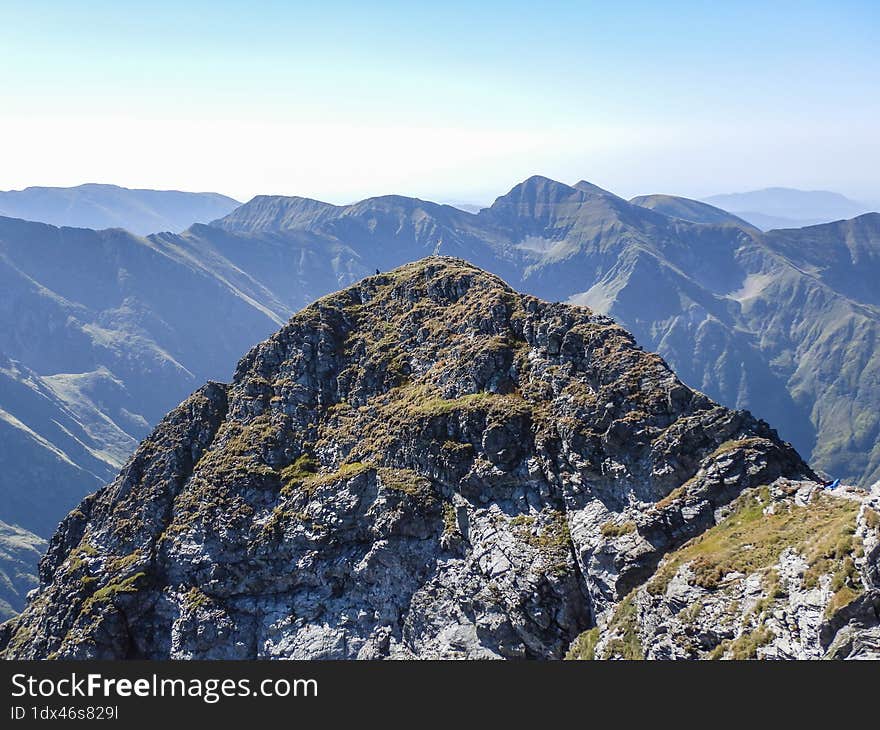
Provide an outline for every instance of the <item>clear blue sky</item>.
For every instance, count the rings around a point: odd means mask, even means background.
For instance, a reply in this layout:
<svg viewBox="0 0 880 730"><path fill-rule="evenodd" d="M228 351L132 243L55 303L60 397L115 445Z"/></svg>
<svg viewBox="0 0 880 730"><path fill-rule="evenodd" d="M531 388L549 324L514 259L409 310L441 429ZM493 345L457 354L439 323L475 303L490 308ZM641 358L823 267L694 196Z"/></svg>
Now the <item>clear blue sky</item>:
<svg viewBox="0 0 880 730"><path fill-rule="evenodd" d="M880 51L879 2L487 2L224 2L0 0L0 90L0 189L91 181L166 188L218 190L245 199L256 193L302 194L340 202L393 191L435 199L488 200L534 172L571 182L583 177L625 195L662 191L697 196L774 185L834 189L856 197L880 200Z"/></svg>

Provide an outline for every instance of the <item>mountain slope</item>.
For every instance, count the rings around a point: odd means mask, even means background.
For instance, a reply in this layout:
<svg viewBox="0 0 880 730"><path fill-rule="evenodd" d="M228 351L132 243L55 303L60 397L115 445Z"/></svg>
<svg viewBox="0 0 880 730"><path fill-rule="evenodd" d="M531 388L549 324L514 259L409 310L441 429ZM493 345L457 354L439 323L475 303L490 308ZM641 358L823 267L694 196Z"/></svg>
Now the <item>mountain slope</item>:
<svg viewBox="0 0 880 730"><path fill-rule="evenodd" d="M880 306L880 287L876 286L880 278L880 213L869 213L852 219L794 230L770 231L764 239L771 248L795 262L809 274L831 289L844 295L853 301L873 306Z"/></svg>
<svg viewBox="0 0 880 730"><path fill-rule="evenodd" d="M720 208L699 201L677 196L657 194L638 196L629 200L631 204L650 209L668 216L696 223L715 224L730 224L750 227L752 224Z"/></svg>
<svg viewBox="0 0 880 730"><path fill-rule="evenodd" d="M24 605L27 593L37 585L36 566L47 545L45 540L23 529L0 522L0 622L13 617Z"/></svg>
<svg viewBox="0 0 880 730"><path fill-rule="evenodd" d="M0 490L4 495L2 519L48 536L63 512L116 471L151 426L203 378L227 374L235 353L271 331L282 319L243 300L239 292L192 266L175 252L121 231L93 232L0 218L0 279L3 316L0 320L0 426L3 430L4 471L0 475ZM218 332L217 317L223 321L223 332Z"/></svg>
<svg viewBox="0 0 880 730"><path fill-rule="evenodd" d="M163 231L179 232L198 222L209 222L232 211L240 204L231 198L215 193L196 193L125 188L113 185L97 184L86 184L69 188L47 187L32 187L15 191L0 191L0 216L23 219L61 226L97 229L123 228L139 234Z"/></svg>
<svg viewBox="0 0 880 730"><path fill-rule="evenodd" d="M0 485L3 495L2 518L14 524L19 524L48 537L55 528L59 518L58 512L78 503L83 491L97 488L118 470L146 431L146 420L139 424L124 423L122 428L105 413L119 396L120 384L105 371L71 377L74 383L62 387L68 376L41 376L14 361L0 357L0 460L3 466ZM77 386L78 381L88 380L85 397Z"/></svg>
<svg viewBox="0 0 880 730"><path fill-rule="evenodd" d="M809 468L768 426L744 412L729 411L683 385L658 356L644 352L622 328L584 308L548 303L517 293L498 279L461 260L433 257L363 281L313 304L241 360L230 386L210 382L164 419L112 484L83 502L61 526L41 567L41 588L20 617L3 626L0 640L6 657L197 658L561 657L579 634L650 577L663 555L713 526L715 512L749 487L767 484L816 486Z"/></svg>

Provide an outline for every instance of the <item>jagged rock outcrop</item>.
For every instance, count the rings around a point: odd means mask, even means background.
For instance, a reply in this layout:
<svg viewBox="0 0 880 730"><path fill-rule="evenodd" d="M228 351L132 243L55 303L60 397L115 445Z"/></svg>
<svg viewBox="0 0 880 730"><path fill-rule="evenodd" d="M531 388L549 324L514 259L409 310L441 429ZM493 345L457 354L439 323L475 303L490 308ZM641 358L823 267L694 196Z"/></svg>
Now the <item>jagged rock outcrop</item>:
<svg viewBox="0 0 880 730"><path fill-rule="evenodd" d="M880 658L880 485L869 493L855 488L840 488L829 494L811 483L792 484L782 480L771 485L748 490L719 512L717 524L666 557L652 577L599 619L598 626L583 634L573 645L570 658L679 659L729 658L738 659Z"/></svg>
<svg viewBox="0 0 880 730"><path fill-rule="evenodd" d="M61 524L40 567L40 585L21 615L0 628L0 649L7 658L313 658L502 657L561 658L579 636L646 589L687 541L709 533L747 489L815 488L815 476L794 450L748 412L725 409L681 383L659 356L642 351L623 328L583 307L548 303L513 291L499 279L457 259L433 257L363 281L306 308L242 359L229 386L210 382L168 415L142 444L114 482L86 500Z"/></svg>

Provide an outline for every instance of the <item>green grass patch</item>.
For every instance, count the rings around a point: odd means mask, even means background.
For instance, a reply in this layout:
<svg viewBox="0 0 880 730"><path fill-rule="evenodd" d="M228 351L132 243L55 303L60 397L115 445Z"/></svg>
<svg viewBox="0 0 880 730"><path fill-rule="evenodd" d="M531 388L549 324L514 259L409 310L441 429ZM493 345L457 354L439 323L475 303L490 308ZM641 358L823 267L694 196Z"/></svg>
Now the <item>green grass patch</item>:
<svg viewBox="0 0 880 730"><path fill-rule="evenodd" d="M302 454L291 464L283 469L281 473L283 483L300 482L311 477L318 472L320 465L310 454Z"/></svg>
<svg viewBox="0 0 880 730"><path fill-rule="evenodd" d="M595 649L601 634L597 626L580 634L570 647L564 658L566 660L586 660L590 661L595 659Z"/></svg>
<svg viewBox="0 0 880 730"><path fill-rule="evenodd" d="M626 521L621 523L617 523L613 521L608 521L601 525L600 530L601 534L607 538L613 538L618 537L635 532L636 526L634 522L630 521Z"/></svg>
<svg viewBox="0 0 880 730"><path fill-rule="evenodd" d="M690 564L693 584L712 589L717 587L726 574L737 572L748 574L772 566L786 548L793 548L804 555L811 567L820 573L830 565L829 559L850 549L859 504L851 500L840 499L824 494L817 495L811 503L804 507L782 502L775 503L773 513L764 515L764 510L770 503L768 487L745 491L732 505L732 512L718 524L667 556L647 586L648 591L654 595L664 592L669 581L683 565Z"/></svg>
<svg viewBox="0 0 880 730"><path fill-rule="evenodd" d="M135 593L139 590L138 583L141 579L145 577L145 573L141 572L127 577L120 581L109 584L99 589L84 602L81 611L81 615L88 614L99 604L104 604L112 602L118 596L124 594Z"/></svg>
<svg viewBox="0 0 880 730"><path fill-rule="evenodd" d="M510 524L514 527L531 527L534 523L536 518L533 514L523 514L517 515L511 519Z"/></svg>
<svg viewBox="0 0 880 730"><path fill-rule="evenodd" d="M195 610L201 608L208 608L212 603L212 599L205 594L198 588L193 585L184 596L184 600L187 607L191 610Z"/></svg>
<svg viewBox="0 0 880 730"><path fill-rule="evenodd" d="M454 505L450 502L443 503L443 515L444 535L455 535L460 533L457 517L457 511Z"/></svg>
<svg viewBox="0 0 880 730"><path fill-rule="evenodd" d="M724 658L728 653L733 660L748 660L756 658L758 649L770 643L775 637L774 632L765 626L759 626L755 630L743 633L735 639L722 641L709 655L709 659L715 660Z"/></svg>
<svg viewBox="0 0 880 730"><path fill-rule="evenodd" d="M653 505L656 510L663 510L670 506L673 502L686 494L686 489L689 482L685 482L685 483L674 489L664 497L659 500Z"/></svg>
<svg viewBox="0 0 880 730"><path fill-rule="evenodd" d="M493 415L507 418L530 414L530 408L521 396L510 394L505 395L488 392L480 392L461 396L453 399L447 399L436 396L428 397L419 400L410 406L410 412L414 415L435 417L463 411L486 411Z"/></svg>
<svg viewBox="0 0 880 730"><path fill-rule="evenodd" d="M717 458L739 449L745 449L755 447L764 443L767 443L765 439L757 437L750 437L752 438L736 439L726 441L719 445L712 453L709 458Z"/></svg>
<svg viewBox="0 0 880 730"><path fill-rule="evenodd" d="M403 468L391 468L384 467L376 469L383 486L389 489L401 492L422 501L430 500L434 495L432 483L425 477L412 470Z"/></svg>
<svg viewBox="0 0 880 730"><path fill-rule="evenodd" d="M638 633L638 616L634 598L636 593L634 590L617 606L606 628L606 633L614 637L606 645L603 658L618 657L627 660L644 660L643 648Z"/></svg>

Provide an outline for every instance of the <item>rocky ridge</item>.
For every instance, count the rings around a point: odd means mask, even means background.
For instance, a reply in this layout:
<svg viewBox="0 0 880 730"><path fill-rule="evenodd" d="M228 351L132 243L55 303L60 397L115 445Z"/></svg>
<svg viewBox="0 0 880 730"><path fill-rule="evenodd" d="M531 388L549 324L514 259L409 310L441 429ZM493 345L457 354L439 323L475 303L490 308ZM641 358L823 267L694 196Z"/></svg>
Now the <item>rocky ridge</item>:
<svg viewBox="0 0 880 730"><path fill-rule="evenodd" d="M458 259L433 257L363 281L307 307L240 361L231 385L210 382L168 415L146 439L113 483L88 498L61 524L40 567L40 584L21 615L0 627L0 650L6 658L547 658L631 655L614 644L634 606L648 617L648 603L688 578L688 547L713 532L755 492L763 499L816 489L815 475L790 446L748 412L728 410L682 384L659 356L642 351L625 329L584 307L543 302ZM842 616L854 602L871 599L877 552L865 531L849 593L822 623L822 647L832 644L850 624ZM656 609L657 620L639 619L639 630L661 636L666 614ZM671 571L676 568L661 592L648 590ZM859 512L858 530L876 531ZM658 656L647 633L637 641ZM782 529L775 544L797 540ZM732 638L719 633L713 651Z"/></svg>

